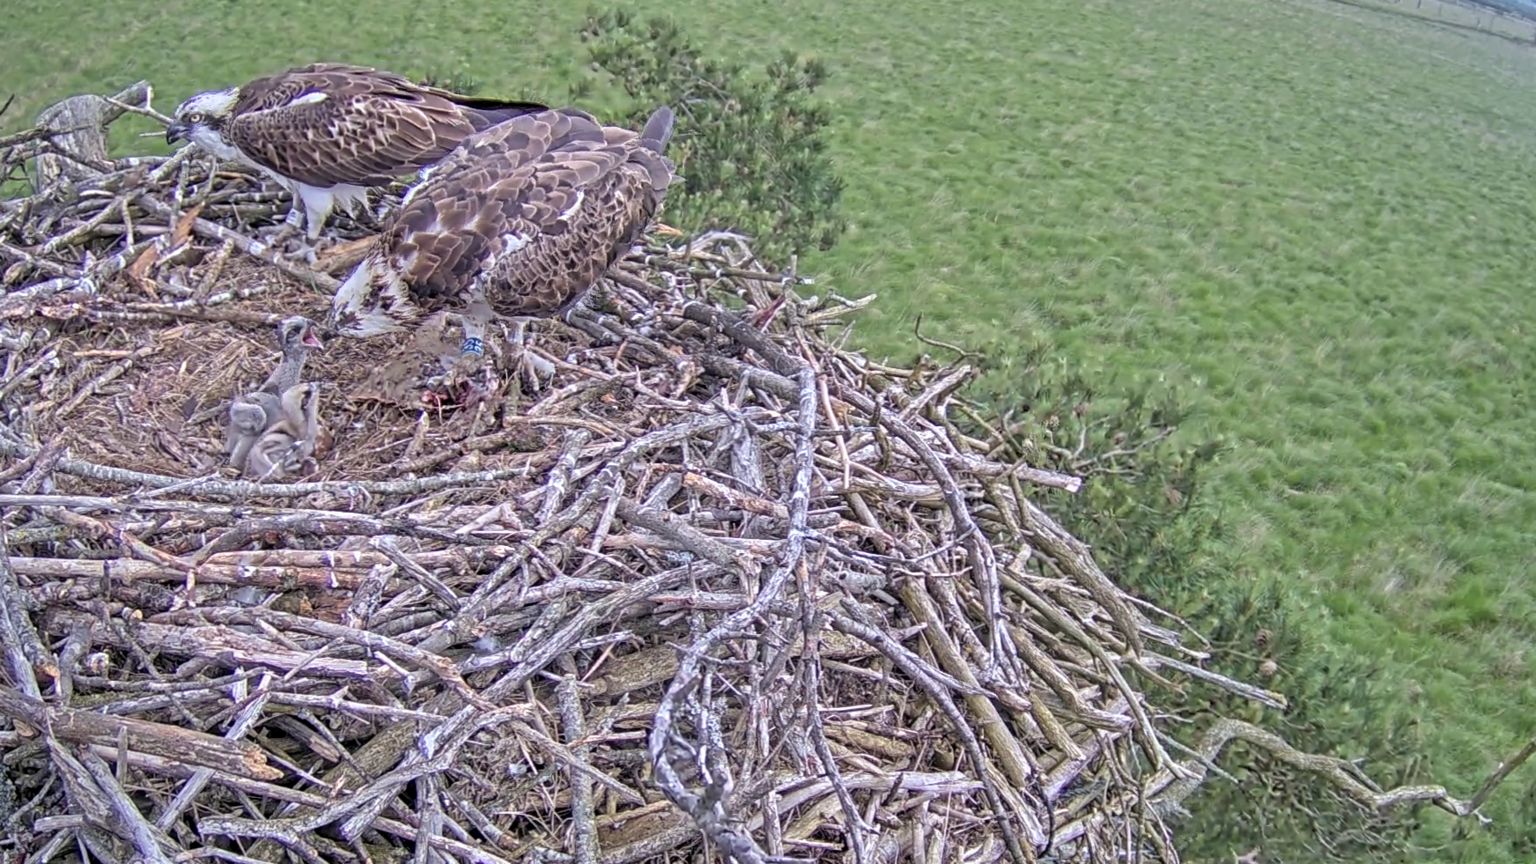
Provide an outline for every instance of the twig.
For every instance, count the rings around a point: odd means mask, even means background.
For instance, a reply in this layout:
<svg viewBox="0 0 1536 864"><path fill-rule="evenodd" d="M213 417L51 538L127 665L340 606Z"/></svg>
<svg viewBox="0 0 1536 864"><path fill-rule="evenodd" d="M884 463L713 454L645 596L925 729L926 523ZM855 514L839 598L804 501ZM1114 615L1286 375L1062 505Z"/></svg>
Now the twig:
<svg viewBox="0 0 1536 864"><path fill-rule="evenodd" d="M588 770L571 770L568 782L571 788L574 831L571 845L575 864L595 864L599 851L597 844L592 795L592 783L587 748L580 743L587 733L575 678L571 674L575 667L567 661L567 675L557 687L562 731L573 757Z"/></svg>
<svg viewBox="0 0 1536 864"><path fill-rule="evenodd" d="M57 679L60 673L57 660L41 641L27 614L27 599L17 582L9 560L9 543L3 522L0 522L0 625L4 631L3 648L8 678L18 686L24 688L21 695L34 699L40 698L41 694L34 673L40 672L50 679Z"/></svg>
<svg viewBox="0 0 1536 864"><path fill-rule="evenodd" d="M1276 758L1293 766L1322 775L1336 788L1367 807L1380 810L1417 802L1426 802L1459 817L1475 816L1486 825L1490 821L1477 811L1489 793L1536 750L1536 740L1531 741L1514 757L1501 764L1473 798L1465 801L1450 796L1444 787L1436 785L1402 786L1383 791L1372 789L1358 779L1353 765L1346 760L1298 751L1278 735L1248 723L1224 717L1214 723L1203 736L1197 749L1205 761L1213 761L1229 742L1236 740L1262 748ZM1157 806L1165 810L1177 805L1193 791L1207 771L1202 766L1189 769L1191 777L1174 781L1157 799ZM1149 782L1149 787L1170 776L1166 771Z"/></svg>
<svg viewBox="0 0 1536 864"><path fill-rule="evenodd" d="M333 293L340 287L340 282L329 275L295 263L273 252L260 243L201 217L190 220L193 233L208 239L232 244L243 253L271 265L284 274L328 293ZM134 201L137 205L162 218L173 221L177 217L170 207L147 196L141 196Z"/></svg>
<svg viewBox="0 0 1536 864"><path fill-rule="evenodd" d="M119 740L125 740L130 749L257 779L269 780L281 776L281 772L270 766L261 750L253 745L236 743L202 733L164 724L125 717L115 717L69 708L51 708L39 700L7 687L0 687L0 712L65 740L83 744L115 745Z"/></svg>
<svg viewBox="0 0 1536 864"><path fill-rule="evenodd" d="M967 360L978 359L978 355L974 352L959 347L951 343L925 336L921 333L921 327L923 316L921 312L914 317L913 330L914 337L925 344L945 349L955 353L959 360Z"/></svg>
<svg viewBox="0 0 1536 864"><path fill-rule="evenodd" d="M244 481L207 481L198 485L197 492L215 498L243 500L254 498L292 498L318 494L328 494L346 498L365 496L418 495L442 489L490 484L521 476L527 472L525 468L516 468L432 476L403 480L379 481L330 481L281 484ZM65 458L58 463L57 470L78 476L128 486L154 489L184 484L187 478L146 473ZM0 440L0 455L25 459L36 453L37 448Z"/></svg>

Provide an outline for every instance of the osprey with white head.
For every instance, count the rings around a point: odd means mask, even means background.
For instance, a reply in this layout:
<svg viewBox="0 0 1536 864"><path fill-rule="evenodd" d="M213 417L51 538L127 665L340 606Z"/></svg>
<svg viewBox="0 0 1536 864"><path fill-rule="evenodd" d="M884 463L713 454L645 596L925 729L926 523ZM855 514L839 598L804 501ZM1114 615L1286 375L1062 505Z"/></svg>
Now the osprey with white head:
<svg viewBox="0 0 1536 864"><path fill-rule="evenodd" d="M674 112L663 106L654 111L640 132L602 124L582 110L564 108L523 115L470 137L455 152L427 171L386 224L374 246L336 292L328 325L335 335L364 338L401 331L436 312L456 312L465 325L465 353L480 353L484 328L494 318L512 319L517 344L523 319L565 314L643 236L675 177L673 163L663 155L673 130Z"/></svg>
<svg viewBox="0 0 1536 864"><path fill-rule="evenodd" d="M365 203L367 190L413 174L443 158L468 136L511 118L544 109L540 103L474 98L414 82L393 73L360 66L317 63L254 80L238 87L200 92L179 105L166 131L167 142L189 141L220 158L256 167L283 185L296 197L288 222L298 224L300 203L311 245L337 203L351 213L358 204Z"/></svg>

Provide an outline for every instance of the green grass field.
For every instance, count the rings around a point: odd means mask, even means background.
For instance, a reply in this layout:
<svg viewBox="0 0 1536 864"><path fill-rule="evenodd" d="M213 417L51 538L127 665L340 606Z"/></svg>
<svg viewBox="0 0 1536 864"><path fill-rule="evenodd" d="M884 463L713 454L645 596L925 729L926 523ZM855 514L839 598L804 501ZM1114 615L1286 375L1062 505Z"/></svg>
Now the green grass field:
<svg viewBox="0 0 1536 864"><path fill-rule="evenodd" d="M715 54L761 57L786 47L825 58L836 76L825 92L839 114L833 142L853 227L838 248L803 263L840 293L882 295L862 324L861 341L877 354L912 355L911 323L989 353L1001 382L1026 341L1048 337L1078 366L1122 381L1157 380L1177 387L1199 412L1198 434L1219 436L1232 445L1206 486L1231 527L1236 581L1277 579L1338 657L1369 658L1381 671L1368 688L1391 699L1413 726L1427 774L1468 795L1487 770L1536 731L1536 410L1536 301L1531 268L1536 230L1536 48L1327 0L975 0L971 2L688 2L661 5ZM319 58L373 63L416 74L469 73L490 93L549 95L582 74L585 55L574 35L584 9L529 2L336 4L200 2L41 4L27 0L0 29L0 94L20 94L3 126L13 129L54 98L152 79L164 111L190 92ZM1528 861L1535 853L1515 811L1521 795L1536 794L1536 769L1526 767L1486 808L1497 824L1454 842L1442 813L1425 815L1423 860Z"/></svg>

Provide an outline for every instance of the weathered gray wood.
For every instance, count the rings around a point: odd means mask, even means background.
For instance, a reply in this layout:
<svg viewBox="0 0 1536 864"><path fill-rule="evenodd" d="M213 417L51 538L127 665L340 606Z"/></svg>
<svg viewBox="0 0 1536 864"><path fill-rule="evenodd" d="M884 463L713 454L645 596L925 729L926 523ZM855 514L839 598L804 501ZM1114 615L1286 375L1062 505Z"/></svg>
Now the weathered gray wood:
<svg viewBox="0 0 1536 864"><path fill-rule="evenodd" d="M50 141L60 152L40 152L35 160L36 186L41 189L52 185L61 179L77 181L95 176L109 165L106 140L106 126L125 112L124 106L147 107L153 91L147 81L139 81L109 99L93 94L73 96L47 107L38 115L37 125L55 132Z"/></svg>
<svg viewBox="0 0 1536 864"><path fill-rule="evenodd" d="M0 714L64 741L105 746L118 746L200 767L205 767L260 780L270 780L282 776L282 772L268 763L265 755L258 746L249 742L233 741L199 731L136 718L111 715L47 704L8 687L0 687Z"/></svg>

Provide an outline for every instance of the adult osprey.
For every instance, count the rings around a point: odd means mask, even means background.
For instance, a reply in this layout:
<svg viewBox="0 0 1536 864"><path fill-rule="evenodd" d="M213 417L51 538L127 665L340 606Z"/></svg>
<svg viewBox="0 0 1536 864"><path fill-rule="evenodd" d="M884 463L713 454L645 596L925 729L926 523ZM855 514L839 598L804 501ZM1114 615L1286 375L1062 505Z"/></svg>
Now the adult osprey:
<svg viewBox="0 0 1536 864"><path fill-rule="evenodd" d="M475 98L420 84L390 72L346 64L316 63L254 80L239 87L198 93L179 105L165 133L168 144L187 139L220 157L254 166L283 184L296 198L287 223L297 227L301 201L311 245L337 202L350 213L358 203L366 203L366 189L383 185L438 161L472 134L519 115L546 109L539 103Z"/></svg>
<svg viewBox="0 0 1536 864"><path fill-rule="evenodd" d="M460 312L466 336L464 352L479 353L485 326L496 315L514 319L514 342L520 344L523 319L565 314L642 235L674 178L674 166L663 154L673 130L674 112L663 106L652 114L640 132L603 125L582 110L566 108L523 115L470 137L454 153L426 171L389 220L373 248L338 289L333 301L329 327L340 336L366 337L401 331L428 314L443 311Z"/></svg>

